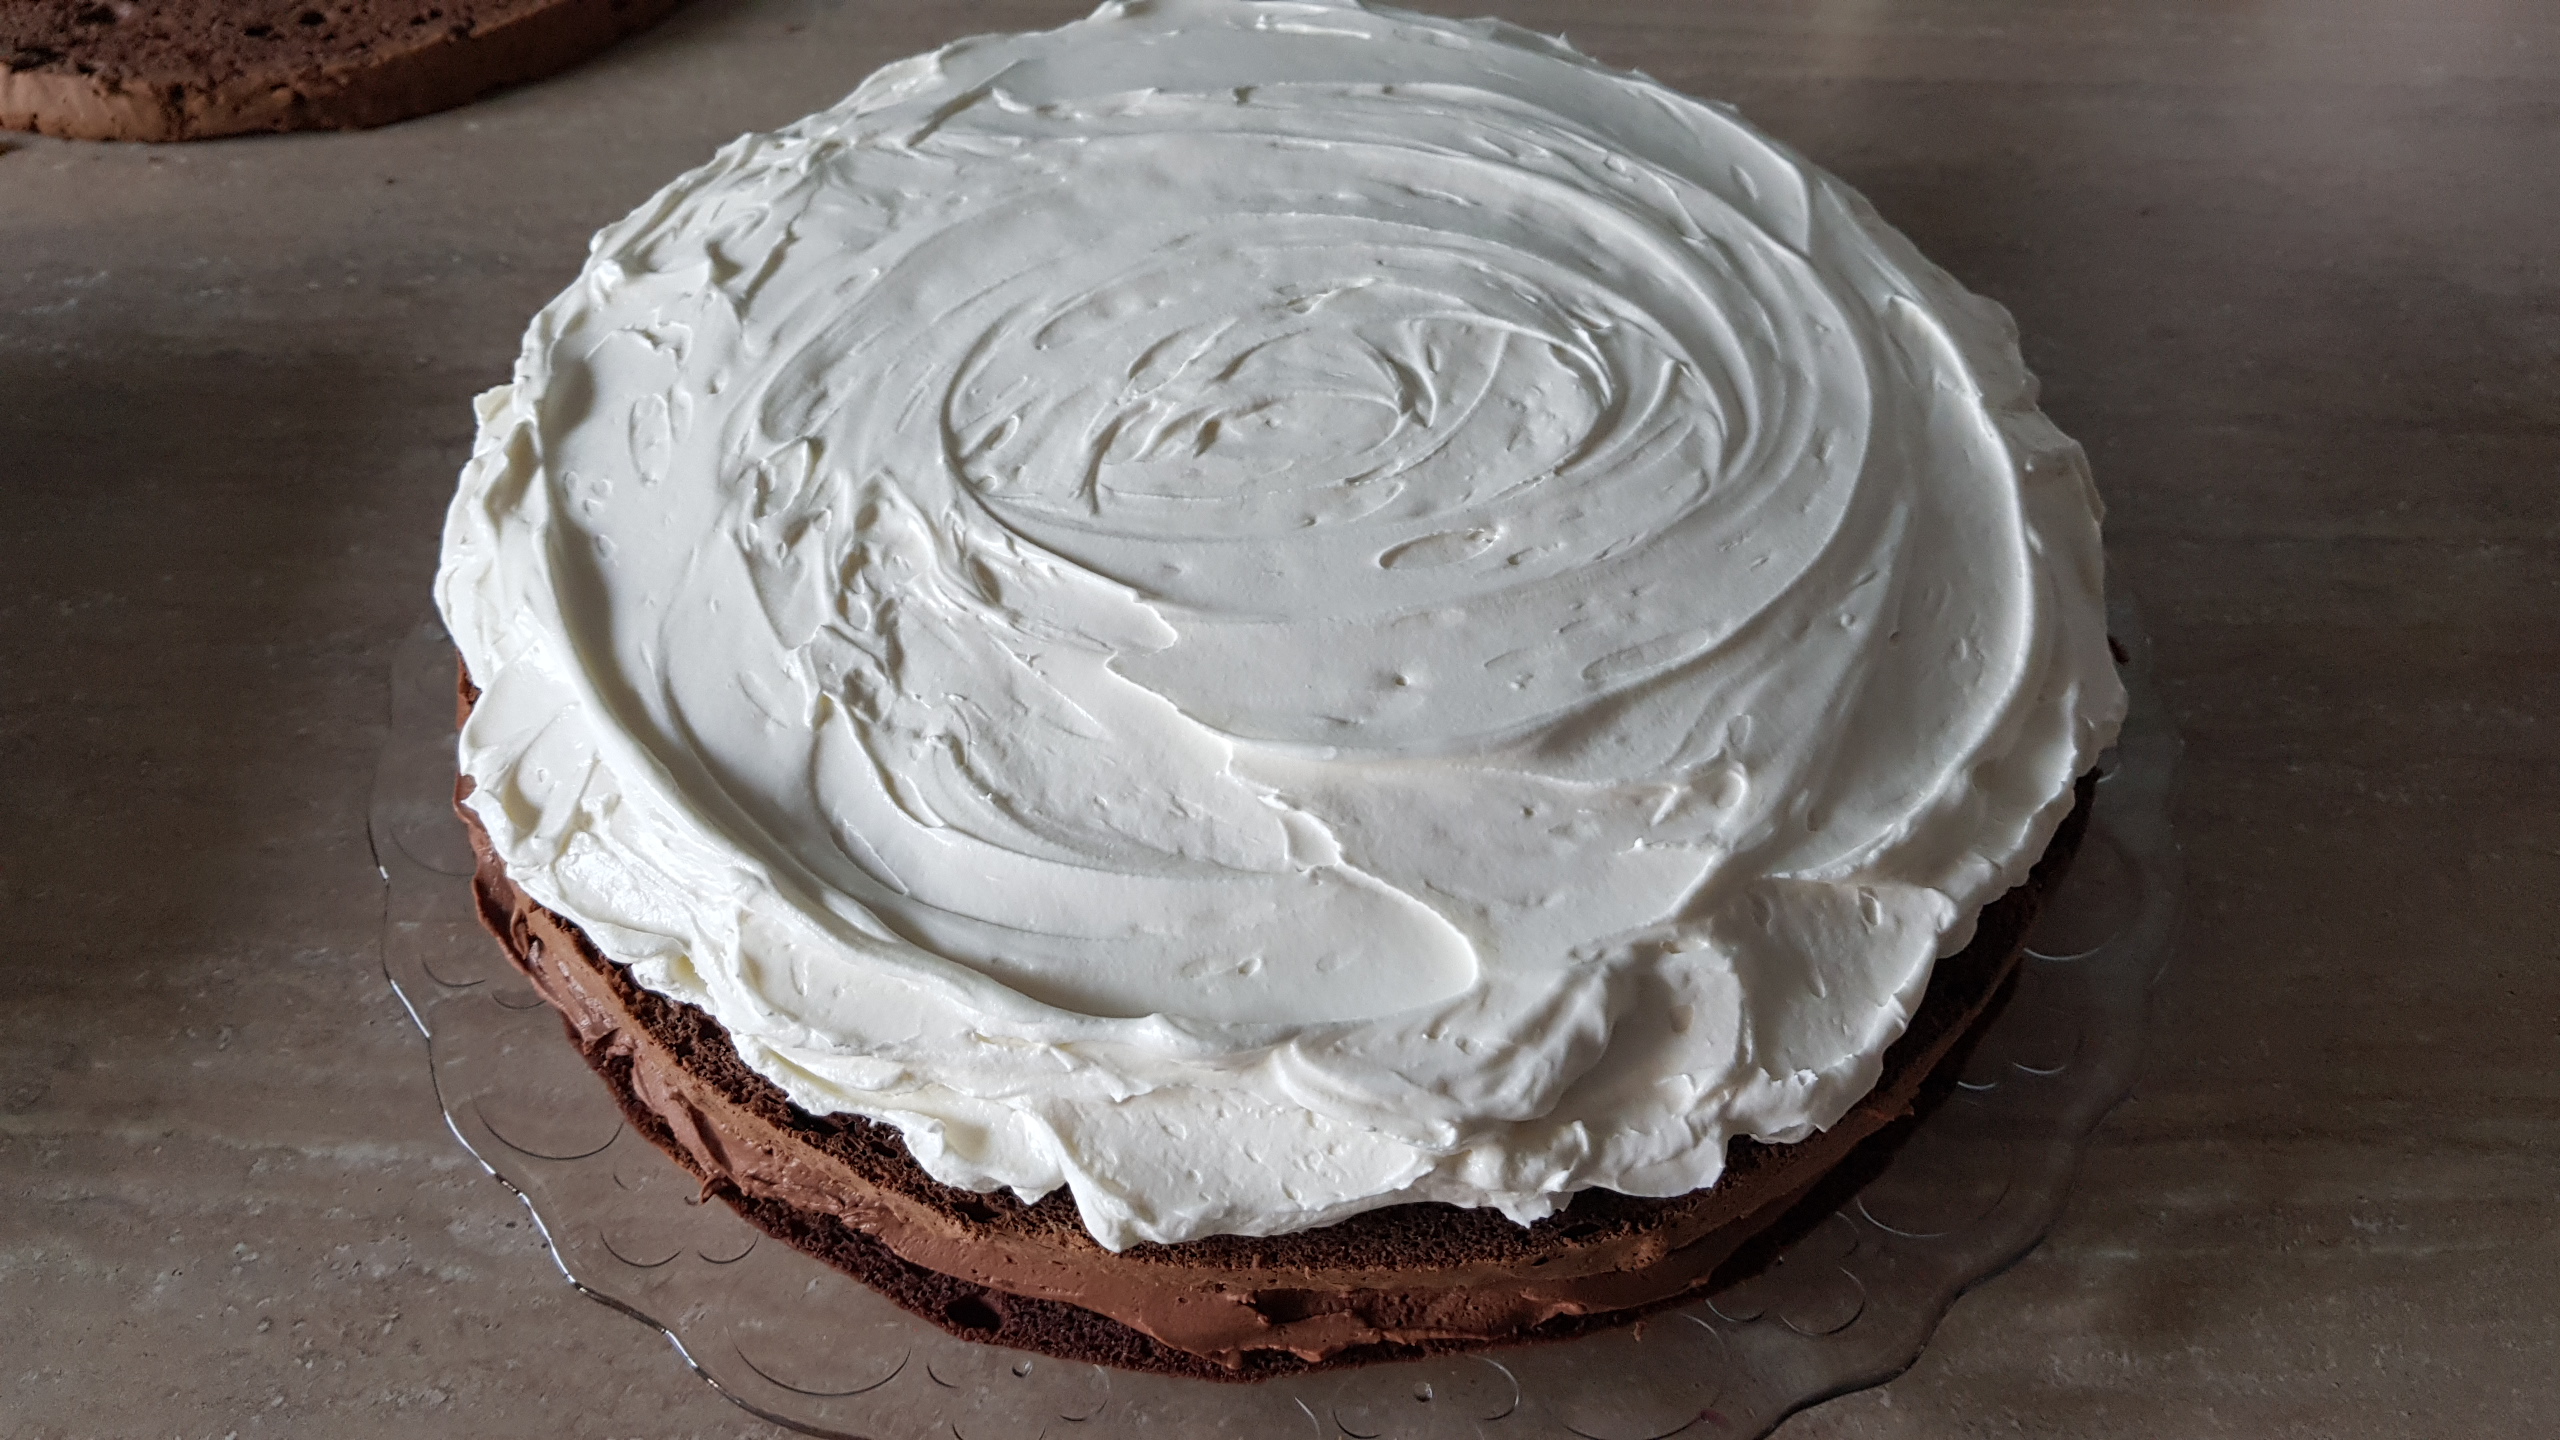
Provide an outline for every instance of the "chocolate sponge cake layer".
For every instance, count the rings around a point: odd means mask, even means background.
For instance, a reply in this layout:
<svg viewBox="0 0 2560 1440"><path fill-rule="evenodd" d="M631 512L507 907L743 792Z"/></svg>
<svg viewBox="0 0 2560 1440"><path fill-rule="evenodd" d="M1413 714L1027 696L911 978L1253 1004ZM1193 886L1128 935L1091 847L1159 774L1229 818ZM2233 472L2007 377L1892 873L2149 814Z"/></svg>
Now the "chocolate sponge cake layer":
<svg viewBox="0 0 2560 1440"><path fill-rule="evenodd" d="M1987 1013L2016 966L2028 925L2076 851L2094 786L2084 777L2075 806L2027 882L1984 910L1971 944L1939 963L1919 1013L1887 1055L1880 1084L1834 1127L1787 1146L1736 1139L1717 1185L1679 1197L1645 1198L1588 1190L1553 1217L1522 1227L1494 1211L1428 1203L1389 1207L1316 1229L1268 1238L1224 1236L1110 1252L1090 1238L1064 1189L1033 1203L946 1187L922 1172L893 1128L855 1116L808 1116L741 1060L720 1025L698 1009L643 989L571 922L531 900L513 884L466 806L478 860L474 886L482 920L553 1006L634 1127L768 1234L840 1267L900 1305L960 1335L1054 1355L1164 1373L1236 1380L1585 1331L1711 1290L1744 1244L1779 1222L1868 1140L1904 1118Z"/></svg>
<svg viewBox="0 0 2560 1440"><path fill-rule="evenodd" d="M681 0L12 0L0 6L0 126L71 138L146 141L199 139L247 132L371 127L461 104L492 89L554 73L663 18Z"/></svg>

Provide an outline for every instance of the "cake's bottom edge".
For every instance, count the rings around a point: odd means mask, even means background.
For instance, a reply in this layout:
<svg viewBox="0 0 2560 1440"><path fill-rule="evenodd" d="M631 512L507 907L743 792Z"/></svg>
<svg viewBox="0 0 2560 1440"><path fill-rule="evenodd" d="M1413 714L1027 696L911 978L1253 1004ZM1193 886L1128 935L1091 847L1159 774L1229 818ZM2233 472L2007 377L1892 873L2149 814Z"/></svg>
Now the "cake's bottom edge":
<svg viewBox="0 0 2560 1440"><path fill-rule="evenodd" d="M1519 1227L1491 1212L1433 1204L1392 1207L1316 1232L1259 1240L1225 1237L1114 1254L1090 1240L1062 1195L1033 1204L946 1188L921 1173L892 1129L855 1117L808 1117L741 1062L719 1024L699 1010L645 990L572 924L516 889L467 807L462 807L480 861L474 883L482 920L553 1007L631 1125L766 1234L841 1269L900 1306L964 1338L1136 1370L1234 1382L1586 1333L1702 1296L1759 1268L1787 1234L1830 1213L1890 1154L1915 1111L1948 1086L2014 973L2029 923L2075 852L2093 792L2084 778L2073 811L2026 882L1984 910L1972 945L1940 963L1918 1015L1888 1055L1879 1086L1832 1129L1785 1147L1735 1141L1726 1176L1710 1189L1655 1201L1593 1190L1537 1226Z"/></svg>

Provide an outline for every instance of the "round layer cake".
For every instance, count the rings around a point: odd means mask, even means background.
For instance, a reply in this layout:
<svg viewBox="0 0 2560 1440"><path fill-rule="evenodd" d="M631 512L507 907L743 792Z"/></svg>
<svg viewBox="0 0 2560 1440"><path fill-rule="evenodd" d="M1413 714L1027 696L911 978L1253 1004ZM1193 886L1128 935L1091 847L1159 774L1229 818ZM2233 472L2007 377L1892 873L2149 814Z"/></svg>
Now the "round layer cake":
<svg viewBox="0 0 2560 1440"><path fill-rule="evenodd" d="M1912 1097L2011 963L2045 856L2124 707L2103 634L2097 500L2079 451L2040 417L2005 314L1933 269L1851 192L1734 116L1511 27L1333 5L1181 0L1112 6L1058 32L967 41L877 73L837 108L738 143L599 236L581 279L535 320L511 384L482 398L480 439L449 517L437 595L470 677L460 761L491 925L561 1007L638 1122L769 1224L930 1309L940 1276L945 1322L1005 1337L1006 1298L1100 1318L1079 1354L1240 1372L1564 1328L1678 1295Z"/></svg>

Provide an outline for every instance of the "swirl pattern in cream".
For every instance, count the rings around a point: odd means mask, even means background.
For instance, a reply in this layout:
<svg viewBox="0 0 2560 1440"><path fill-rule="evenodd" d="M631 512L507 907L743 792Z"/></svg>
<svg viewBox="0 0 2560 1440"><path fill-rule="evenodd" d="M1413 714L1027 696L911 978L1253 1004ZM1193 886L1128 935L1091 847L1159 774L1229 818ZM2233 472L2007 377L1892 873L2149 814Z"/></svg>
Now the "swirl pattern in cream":
<svg viewBox="0 0 2560 1440"><path fill-rule="evenodd" d="M462 738L474 806L517 882L661 991L704 1006L799 1105L888 1121L937 1179L1034 1195L1066 1184L1103 1244L1284 1232L1407 1199L1443 1199L1535 1218L1584 1187L1670 1195L1713 1182L1732 1135L1794 1138L1844 1112L1981 906L2024 875L2122 711L2103 636L2096 498L2077 450L2038 416L2004 316L1932 269L1846 189L1730 115L1508 27L1330 5L1169 0L1113 6L1056 33L973 41L881 71L838 108L732 146L599 237L584 275L535 321L512 385L483 399L481 441L451 512L438 596L483 697Z"/></svg>

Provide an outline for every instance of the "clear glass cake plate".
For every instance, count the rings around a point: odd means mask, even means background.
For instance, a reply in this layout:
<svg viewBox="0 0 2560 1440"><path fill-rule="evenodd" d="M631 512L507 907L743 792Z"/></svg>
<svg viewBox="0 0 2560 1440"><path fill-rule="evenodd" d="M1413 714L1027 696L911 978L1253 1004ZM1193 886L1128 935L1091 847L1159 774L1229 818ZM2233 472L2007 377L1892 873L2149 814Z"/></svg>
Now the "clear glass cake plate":
<svg viewBox="0 0 2560 1440"><path fill-rule="evenodd" d="M2057 1219L2091 1130L2130 1086L2150 988L2170 953L2178 916L2179 860L2168 822L2178 745L2150 681L2147 639L2129 600L2109 606L2134 704L2075 864L2032 931L2016 991L1970 1057L1960 1084L1856 1194L1789 1243L1761 1274L1708 1299L1587 1337L1237 1386L1132 1373L970 1342L911 1315L825 1264L763 1236L629 1128L552 1013L478 925L469 892L470 852L454 812L454 654L440 626L428 620L400 646L392 672L393 714L369 809L372 844L385 885L384 968L428 1042L434 1085L453 1132L493 1176L520 1195L572 1285L668 1335L681 1357L730 1399L767 1420L814 1435L879 1440L1140 1440L1648 1440L1761 1436L1798 1409L1890 1378L1911 1364L1954 1299L2025 1255Z"/></svg>

